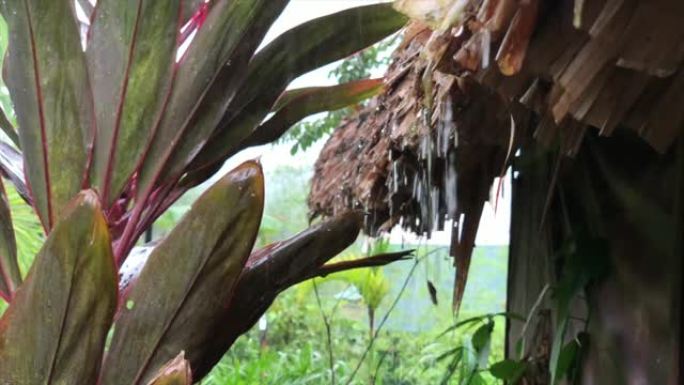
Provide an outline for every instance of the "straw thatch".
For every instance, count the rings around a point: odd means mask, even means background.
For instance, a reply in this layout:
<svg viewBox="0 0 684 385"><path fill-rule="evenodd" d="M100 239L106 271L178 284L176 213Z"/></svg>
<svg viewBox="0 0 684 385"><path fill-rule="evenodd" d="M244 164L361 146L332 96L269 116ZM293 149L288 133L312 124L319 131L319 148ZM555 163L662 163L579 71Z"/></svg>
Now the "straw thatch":
<svg viewBox="0 0 684 385"><path fill-rule="evenodd" d="M398 224L420 235L442 227L446 219L454 219L452 253L466 270L484 202L489 199L492 182L503 172L518 140L531 136L569 156L576 153L588 128L593 127L603 135L610 135L617 129L633 129L657 151L665 152L680 132L684 118L684 109L678 105L684 95L684 0L629 1L625 0L581 1L508 0L452 1L460 7L449 28L433 30L416 20L410 24L387 75L387 89L364 110L341 125L331 136L316 165L309 202L313 215L331 215L353 208L367 211L366 232L377 233Z"/></svg>

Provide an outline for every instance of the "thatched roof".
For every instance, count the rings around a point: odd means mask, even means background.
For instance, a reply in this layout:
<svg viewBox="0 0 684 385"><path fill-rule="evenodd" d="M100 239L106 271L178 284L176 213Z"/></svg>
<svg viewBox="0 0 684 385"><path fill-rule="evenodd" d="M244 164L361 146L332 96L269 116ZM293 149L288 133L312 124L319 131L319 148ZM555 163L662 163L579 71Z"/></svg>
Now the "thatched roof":
<svg viewBox="0 0 684 385"><path fill-rule="evenodd" d="M402 221L404 226L420 234L441 223L445 217L457 218L460 213L453 196L474 195L480 200L487 197L488 186L501 170L508 151L512 116L519 135L526 131L545 144L559 144L564 152L571 155L577 150L588 127L595 127L603 135L609 135L619 126L634 130L658 151L664 152L680 132L684 118L684 108L679 107L684 95L684 73L681 69L684 56L684 2L679 0L629 1L607 0L601 1L485 0L453 3L468 3L455 24L444 31L434 31L416 21L411 24L387 74L387 89L371 106L340 126L326 145L316 166L310 205L315 214L329 215L351 207L366 209L371 215L367 228L370 233ZM455 170L468 186L455 193ZM533 112L532 118L520 109Z"/></svg>
<svg viewBox="0 0 684 385"><path fill-rule="evenodd" d="M368 211L367 231L372 233L389 229L403 218L416 219L402 223L406 228L420 234L430 232L435 226L441 228L446 217L452 218L457 215L456 194L463 200L486 198L492 178L500 173L509 139L510 119L508 111L495 94L467 79L459 79L436 72L434 76L444 94L438 96L442 102L435 105L434 111L429 112L422 107L423 90L421 78L427 64L420 56L429 34L423 31L409 41L407 46L398 51L388 75L387 91L352 119L347 120L335 131L322 152L316 166L310 199L311 208L316 213L328 215L354 208ZM458 171L459 179L470 178L468 189L456 193L456 175ZM476 197L466 198L467 193L472 195L474 184L481 186ZM465 175L465 170L471 168L473 176ZM429 119L431 124L424 124L424 119ZM429 214L428 205L435 209Z"/></svg>
<svg viewBox="0 0 684 385"><path fill-rule="evenodd" d="M558 148L566 156L576 153L588 128L592 127L604 135L611 135L617 128L634 130L657 151L665 152L680 132L684 118L684 70L684 0L598 0L594 1L546 0L454 0L448 14L451 27L432 30L418 20L410 24L387 75L387 89L364 110L335 129L316 164L309 204L314 215L332 215L351 208L367 210L366 232L375 233L398 224L421 235L439 227L448 219L456 219L451 255L462 256L466 271L483 205L488 198L490 185L505 167L517 142L532 136L544 144ZM440 24L426 18L433 27Z"/></svg>

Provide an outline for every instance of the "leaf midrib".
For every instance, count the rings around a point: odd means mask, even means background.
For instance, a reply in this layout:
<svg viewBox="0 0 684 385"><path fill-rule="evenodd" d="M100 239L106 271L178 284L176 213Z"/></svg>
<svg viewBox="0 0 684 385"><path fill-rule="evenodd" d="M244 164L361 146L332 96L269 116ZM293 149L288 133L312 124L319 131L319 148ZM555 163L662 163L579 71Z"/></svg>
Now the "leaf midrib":
<svg viewBox="0 0 684 385"><path fill-rule="evenodd" d="M43 163L46 193L47 215L46 219L39 215L43 228L47 231L52 228L53 216L51 197L52 196L51 189L48 150L46 123L43 102L42 89L40 85L40 73L38 55L35 38L32 16L30 7L27 0L23 0L24 3L28 26L33 66L34 78L39 116L39 124L40 128L42 157ZM47 219L47 225L45 222Z"/></svg>

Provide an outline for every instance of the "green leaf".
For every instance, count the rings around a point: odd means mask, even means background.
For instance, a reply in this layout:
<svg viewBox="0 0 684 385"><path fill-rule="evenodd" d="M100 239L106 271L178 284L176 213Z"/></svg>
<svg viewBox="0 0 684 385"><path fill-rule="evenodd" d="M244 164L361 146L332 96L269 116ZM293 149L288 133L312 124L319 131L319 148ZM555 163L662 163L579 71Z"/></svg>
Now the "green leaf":
<svg viewBox="0 0 684 385"><path fill-rule="evenodd" d="M104 202L108 207L118 197L137 165L152 135L155 122L159 119L172 85L179 25L180 0L151 1L147 0L99 0L90 32L87 55L97 122L97 136L91 172L92 183L101 192Z"/></svg>
<svg viewBox="0 0 684 385"><path fill-rule="evenodd" d="M514 313L508 312L500 312L498 313L486 314L472 317L462 320L451 326L438 335L437 339L438 338L442 337L450 332L454 331L462 327L481 322L487 319L491 319L495 317L504 317L513 320L524 321L525 319L519 315Z"/></svg>
<svg viewBox="0 0 684 385"><path fill-rule="evenodd" d="M205 22L198 31L179 65L177 79L168 101L168 106L156 130L154 138L140 170L138 192L140 197L146 197L157 182L178 176L208 139L233 99L238 88L244 81L249 61L269 28L290 0L261 0L243 1L219 0L214 3Z"/></svg>
<svg viewBox="0 0 684 385"><path fill-rule="evenodd" d="M470 385L487 385L487 383L480 373L476 371L470 378L467 384Z"/></svg>
<svg viewBox="0 0 684 385"><path fill-rule="evenodd" d="M17 133L11 122L10 122L1 106L0 107L0 129L6 134L13 144L19 146L19 138Z"/></svg>
<svg viewBox="0 0 684 385"><path fill-rule="evenodd" d="M462 320L451 326L438 335L438 339L451 332L468 325L482 322L483 320L487 319L487 315L482 315L480 316L476 316L472 317Z"/></svg>
<svg viewBox="0 0 684 385"><path fill-rule="evenodd" d="M337 110L358 103L379 93L383 88L383 79L368 79L327 87L313 87L288 91L279 98L274 107L275 115L259 126L245 141L240 147L246 147L267 144L280 138L290 127L306 117L320 112Z"/></svg>
<svg viewBox="0 0 684 385"><path fill-rule="evenodd" d="M459 367L459 385L470 385L472 380L478 369L478 361L477 352L470 346L464 346L463 353Z"/></svg>
<svg viewBox="0 0 684 385"><path fill-rule="evenodd" d="M459 360L462 353L463 349L462 345L457 347L453 348L446 351L438 356L433 360L437 363L438 363L442 361L447 358L457 356L459 357Z"/></svg>
<svg viewBox="0 0 684 385"><path fill-rule="evenodd" d="M482 325L476 330L471 339L471 343L474 350L474 361L472 361L468 376L469 380L465 384L475 384L479 383L478 378L479 376L477 372L480 369L488 366L489 355L491 348L491 338L495 323L490 319L487 323Z"/></svg>
<svg viewBox="0 0 684 385"><path fill-rule="evenodd" d="M571 366L575 360L579 349L579 344L577 340L572 340L562 347L559 354L557 363L555 377L556 383L566 376L569 372Z"/></svg>
<svg viewBox="0 0 684 385"><path fill-rule="evenodd" d="M234 299L220 322L221 327L216 330L211 341L205 345L200 359L190 358L197 378L201 378L217 363L236 339L247 331L257 322L280 292L294 285L312 277L321 266L353 243L356 239L361 227L361 217L356 213L346 213L315 225L287 240L267 246L252 253L236 287Z"/></svg>
<svg viewBox="0 0 684 385"><path fill-rule="evenodd" d="M241 143L267 115L278 97L292 80L305 73L345 57L371 45L402 28L406 21L406 17L392 9L391 2L353 8L307 22L282 34L257 54L250 64L247 78L221 122L212 139L198 155L187 170L194 170L210 166L215 163L221 163L227 155L236 152L235 145Z"/></svg>
<svg viewBox="0 0 684 385"><path fill-rule="evenodd" d="M181 352L178 356L169 362L160 369L155 377L147 385L192 385L192 371L189 363L184 356L184 352Z"/></svg>
<svg viewBox="0 0 684 385"><path fill-rule="evenodd" d="M478 352L485 350L491 341L491 335L493 331L494 327L494 322L491 321L479 327L475 332L472 337L472 344L474 349Z"/></svg>
<svg viewBox="0 0 684 385"><path fill-rule="evenodd" d="M444 373L440 382L440 385L447 385L455 373L463 357L463 353L464 351L462 347L454 348L454 353L450 362L446 369L445 373Z"/></svg>
<svg viewBox="0 0 684 385"><path fill-rule="evenodd" d="M497 362L490 366L489 371L495 378L500 379L504 381L510 385L515 385L520 379L524 374L527 368L526 364L522 362L515 361L515 360L506 359L501 361Z"/></svg>
<svg viewBox="0 0 684 385"><path fill-rule="evenodd" d="M13 186L7 184L6 189L7 196L11 210L12 224L15 236L17 247L17 258L22 278L26 276L34 260L45 240L44 234L39 220L33 208L28 204L24 200Z"/></svg>
<svg viewBox="0 0 684 385"><path fill-rule="evenodd" d="M263 209L264 191L262 168L255 162L247 162L230 172L204 193L167 237L154 249L126 301L130 306L121 309L103 371L101 385L123 384L127 385L146 384L159 368L180 351L186 351L189 362L194 362L223 326L220 321L233 294L233 289L248 257L256 237Z"/></svg>
<svg viewBox="0 0 684 385"><path fill-rule="evenodd" d="M344 259L326 264L315 271L317 276L325 277L331 274L355 269L384 266L394 262L408 260L408 256L414 253L415 250L406 250L402 251L386 253L373 255L369 257L354 259Z"/></svg>
<svg viewBox="0 0 684 385"><path fill-rule="evenodd" d="M68 202L82 188L87 164L87 148L91 145L93 121L86 64L74 11L74 0L18 0L0 2L0 9L9 27L9 47L3 70L5 81L10 90L18 121L21 146L26 162L26 174L33 194L34 204L45 228L50 229Z"/></svg>
<svg viewBox="0 0 684 385"><path fill-rule="evenodd" d="M17 260L17 250L15 236L12 225L11 214L6 192L0 177L0 297L7 299L11 299L15 291L21 282L21 276Z"/></svg>
<svg viewBox="0 0 684 385"><path fill-rule="evenodd" d="M97 379L97 371L101 362L106 338L117 303L117 277L114 265L107 225L95 193L90 190L79 194L64 210L63 216L56 224L41 250L24 283L18 290L11 305L0 322L0 383L17 385L52 384L95 384Z"/></svg>
<svg viewBox="0 0 684 385"><path fill-rule="evenodd" d="M573 374L572 372L574 368L578 367L582 354L588 350L589 340L589 335L586 333L579 333L577 337L564 345L560 351L558 358L556 372L556 383L566 377L571 378Z"/></svg>
<svg viewBox="0 0 684 385"><path fill-rule="evenodd" d="M570 316L571 306L574 299L588 285L604 277L610 269L610 260L608 243L603 239L597 238L589 238L580 234L576 243L577 247L569 247L565 253L566 265L564 275L559 282L553 293L553 302L556 314L556 323L549 361L549 369L551 376L551 384L556 384L559 379L559 371L560 357Z"/></svg>

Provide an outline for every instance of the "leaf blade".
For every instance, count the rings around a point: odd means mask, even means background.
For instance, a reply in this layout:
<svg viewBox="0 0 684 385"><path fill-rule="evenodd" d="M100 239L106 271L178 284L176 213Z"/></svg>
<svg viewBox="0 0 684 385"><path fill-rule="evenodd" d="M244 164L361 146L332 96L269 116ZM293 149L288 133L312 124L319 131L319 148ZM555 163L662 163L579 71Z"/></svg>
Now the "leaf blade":
<svg viewBox="0 0 684 385"><path fill-rule="evenodd" d="M3 70L6 83L11 92L20 129L19 136L27 169L26 173L34 199L34 204L45 228L49 229L71 198L80 191L84 179L87 160L87 148L92 142L92 115L85 59L81 46L73 2L66 0L23 0L3 2L0 10L8 23L10 39L8 54Z"/></svg>
<svg viewBox="0 0 684 385"><path fill-rule="evenodd" d="M101 379L102 385L121 384L128 385L146 383L159 367L181 350L187 351L190 362L201 352L205 343L213 338L215 330L210 326L224 309L256 237L263 208L263 174L257 162L247 162L225 176L202 195L168 237L154 249L127 299L127 306L121 310ZM226 215L215 215L223 211Z"/></svg>
<svg viewBox="0 0 684 385"><path fill-rule="evenodd" d="M115 310L117 297L116 276L108 229L96 195L89 190L78 195L65 210L64 215L54 228L40 252L26 280L16 293L16 297L0 322L0 382L21 385L26 384L95 383L107 332Z"/></svg>
<svg viewBox="0 0 684 385"><path fill-rule="evenodd" d="M90 32L90 39L86 55L90 73L97 125L97 138L91 173L92 182L101 191L106 205L110 205L119 195L138 164L153 133L153 125L165 108L165 96L170 92L173 82L176 50L180 19L181 0L154 1L138 0L99 0Z"/></svg>
<svg viewBox="0 0 684 385"><path fill-rule="evenodd" d="M221 325L202 351L202 355L191 360L197 378L204 376L221 358L236 339L254 325L281 291L312 276L327 261L342 251L355 241L360 229L361 219L357 213L347 213L318 224L284 241L269 245L252 253L242 273L229 308L223 314L217 325Z"/></svg>
<svg viewBox="0 0 684 385"><path fill-rule="evenodd" d="M215 2L180 64L178 70L178 80L170 96L167 109L159 124L155 137L140 169L138 197L146 197L157 182L179 173L208 139L234 95L237 88L243 81L247 64L267 30L290 0L225 1Z"/></svg>
<svg viewBox="0 0 684 385"><path fill-rule="evenodd" d="M525 373L527 367L525 363L509 359L506 359L495 363L491 365L489 371L495 378L500 379L512 385L515 385Z"/></svg>
<svg viewBox="0 0 684 385"><path fill-rule="evenodd" d="M284 33L255 55L251 63L246 80L235 98L237 102L228 108L212 138L199 153L187 170L194 170L211 166L216 163L221 163L229 153L235 150L233 143L241 143L266 116L279 96L290 82L300 75L324 65L343 58L372 44L390 35L400 29L406 22L406 17L392 9L391 2L354 8L316 19L294 28Z"/></svg>
<svg viewBox="0 0 684 385"><path fill-rule="evenodd" d="M261 145L275 141L293 125L306 117L317 113L336 110L356 104L381 92L383 88L383 79L365 79L328 87L314 87L289 91L283 94L276 103L275 110L275 115L256 128L240 147L245 147Z"/></svg>
<svg viewBox="0 0 684 385"><path fill-rule="evenodd" d="M178 356L169 362L161 368L156 376L147 385L192 385L192 373L189 362L184 358L184 352L181 352Z"/></svg>

